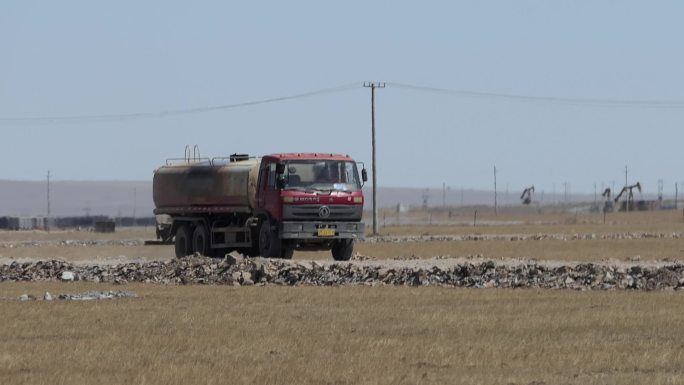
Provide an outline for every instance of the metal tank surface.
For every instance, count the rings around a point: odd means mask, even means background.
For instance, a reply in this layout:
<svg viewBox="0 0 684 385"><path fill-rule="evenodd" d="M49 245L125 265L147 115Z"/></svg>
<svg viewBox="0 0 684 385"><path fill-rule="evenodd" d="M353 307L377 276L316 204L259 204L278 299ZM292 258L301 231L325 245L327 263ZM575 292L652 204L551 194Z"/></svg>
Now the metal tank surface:
<svg viewBox="0 0 684 385"><path fill-rule="evenodd" d="M154 171L153 186L153 200L156 208L154 213L161 214L179 212L200 208L211 210L241 212L247 212L254 208L256 203L257 180L260 160L252 158L228 162L205 161L199 162L186 162L162 166Z"/></svg>

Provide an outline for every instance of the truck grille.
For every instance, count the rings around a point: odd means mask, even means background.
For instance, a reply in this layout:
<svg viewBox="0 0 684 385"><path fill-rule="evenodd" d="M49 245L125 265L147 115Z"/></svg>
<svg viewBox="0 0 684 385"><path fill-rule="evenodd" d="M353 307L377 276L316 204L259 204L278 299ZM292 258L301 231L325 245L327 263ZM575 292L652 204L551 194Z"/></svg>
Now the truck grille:
<svg viewBox="0 0 684 385"><path fill-rule="evenodd" d="M320 209L323 205L285 205L283 209L283 215L284 219L295 220L325 220L329 221L342 220L360 220L362 215L363 205L326 205L329 209L329 214L326 218L322 218L319 213Z"/></svg>

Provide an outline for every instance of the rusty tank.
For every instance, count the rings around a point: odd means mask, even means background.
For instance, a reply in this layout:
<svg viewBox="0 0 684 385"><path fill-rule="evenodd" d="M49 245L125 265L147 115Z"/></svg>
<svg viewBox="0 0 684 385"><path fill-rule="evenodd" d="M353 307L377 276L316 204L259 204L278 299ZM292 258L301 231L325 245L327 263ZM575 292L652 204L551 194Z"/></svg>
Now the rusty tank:
<svg viewBox="0 0 684 385"><path fill-rule="evenodd" d="M232 157L228 159L217 159L198 161L188 161L177 163L169 163L155 170L153 180L153 198L156 214L163 214L207 207L220 208L224 211L247 212L255 208L258 173L260 160L254 158L240 157Z"/></svg>

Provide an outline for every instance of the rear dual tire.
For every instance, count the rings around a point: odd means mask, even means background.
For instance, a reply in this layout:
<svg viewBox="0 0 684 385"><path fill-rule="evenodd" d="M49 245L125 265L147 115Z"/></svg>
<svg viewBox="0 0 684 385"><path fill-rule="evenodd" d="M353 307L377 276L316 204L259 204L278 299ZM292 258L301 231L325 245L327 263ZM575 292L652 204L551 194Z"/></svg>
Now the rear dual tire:
<svg viewBox="0 0 684 385"><path fill-rule="evenodd" d="M211 256L212 252L210 245L210 241L208 232L205 226L200 223L195 228L193 235L193 241L192 243L194 252L199 254L203 256Z"/></svg>
<svg viewBox="0 0 684 385"><path fill-rule="evenodd" d="M211 256L212 250L210 247L210 241L207 229L203 224L198 224L192 233L188 225L180 225L176 231L174 244L175 246L175 254L178 259L192 254L196 252L204 256Z"/></svg>
<svg viewBox="0 0 684 385"><path fill-rule="evenodd" d="M180 225L176 231L174 243L175 247L175 254L177 258L181 258L191 254L191 245L190 230L187 225Z"/></svg>

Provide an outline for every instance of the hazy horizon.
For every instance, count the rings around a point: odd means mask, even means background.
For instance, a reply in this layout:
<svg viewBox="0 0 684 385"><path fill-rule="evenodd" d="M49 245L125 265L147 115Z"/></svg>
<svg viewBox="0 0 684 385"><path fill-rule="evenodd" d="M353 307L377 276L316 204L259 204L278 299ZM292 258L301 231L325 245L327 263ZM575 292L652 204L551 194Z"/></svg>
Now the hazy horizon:
<svg viewBox="0 0 684 385"><path fill-rule="evenodd" d="M115 217L152 216L154 207L152 200L152 181L53 181L51 185L51 216L105 215ZM423 195L427 194L429 208L485 205L494 206L494 190L462 189L449 189L445 191L441 188L378 187L378 207L383 208L396 208L398 204L407 207L420 207L423 203ZM10 181L0 179L0 216L47 216L47 186L45 181ZM566 199L562 191L554 193L538 190L534 196L534 205L547 205L591 203L594 199L594 194L580 194L569 192ZM520 198L521 191L508 189L497 190L497 202L500 207L522 206ZM366 186L363 191L366 196L365 209L371 209L371 188ZM635 192L636 199L656 199L656 194ZM603 199L598 191L597 200L602 203ZM672 199L672 194L666 194L664 199Z"/></svg>

